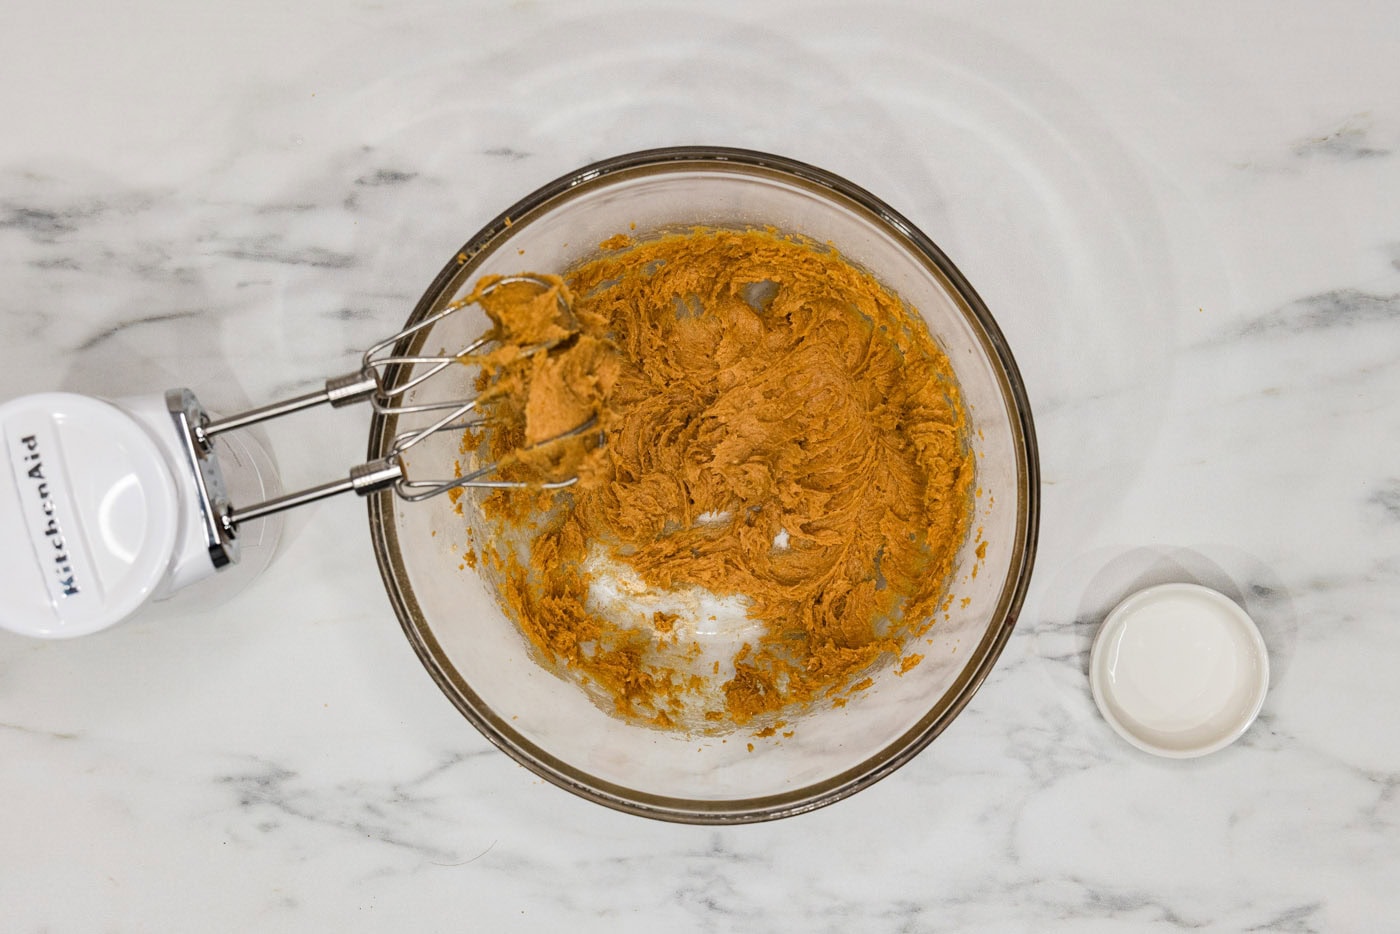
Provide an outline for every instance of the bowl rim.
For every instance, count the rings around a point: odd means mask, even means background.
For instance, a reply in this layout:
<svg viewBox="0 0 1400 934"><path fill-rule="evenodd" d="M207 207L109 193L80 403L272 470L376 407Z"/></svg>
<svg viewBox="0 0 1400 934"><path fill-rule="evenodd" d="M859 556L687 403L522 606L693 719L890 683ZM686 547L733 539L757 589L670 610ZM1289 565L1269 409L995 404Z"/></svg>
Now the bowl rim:
<svg viewBox="0 0 1400 934"><path fill-rule="evenodd" d="M913 726L857 765L807 786L776 794L741 799L707 800L653 795L607 782L552 756L517 733L505 720L480 701L448 661L422 614L407 581L392 517L396 501L388 490L367 498L372 543L383 581L398 620L422 665L455 707L494 745L542 778L581 797L623 812L677 823L732 824L772 820L808 812L846 798L890 775L929 745L964 708L988 676L1017 623L1029 585L1038 540L1040 491L1038 449L1028 395L1008 343L984 302L954 264L931 239L881 199L836 174L784 156L731 147L678 146L632 152L585 165L538 188L493 218L458 250L428 286L406 322L406 328L433 313L455 283L473 272L479 255L517 221L535 213L575 189L647 172L702 168L781 177L860 210L901 241L944 281L991 358L1010 413L1017 467L1017 520L1009 587L1003 587L993 621L971 654L976 661L963 668L949 688ZM374 413L367 440L370 460L385 455L394 434L395 418ZM408 355L410 337L395 348L395 355ZM399 369L391 367L384 379L392 386Z"/></svg>

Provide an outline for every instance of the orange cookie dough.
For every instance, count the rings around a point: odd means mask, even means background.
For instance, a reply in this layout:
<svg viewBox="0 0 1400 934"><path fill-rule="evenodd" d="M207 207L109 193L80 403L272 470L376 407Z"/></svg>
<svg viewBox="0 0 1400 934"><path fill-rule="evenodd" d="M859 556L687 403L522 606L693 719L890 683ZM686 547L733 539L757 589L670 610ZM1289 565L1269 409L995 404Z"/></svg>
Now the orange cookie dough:
<svg viewBox="0 0 1400 934"><path fill-rule="evenodd" d="M949 361L898 297L829 248L769 231L703 229L638 242L611 237L602 255L575 268L549 292L501 290L486 305L498 328L531 330L554 315L546 305L564 295L573 311L572 331L551 352L526 357L510 350L483 370L482 391L494 401L486 454L506 460L506 477L552 480L571 470L581 481L564 492L498 491L483 501L483 514L521 535L529 547L495 552L494 575L501 601L545 661L579 680L619 714L667 726L723 728L762 723L816 701L839 703L884 663L917 664L904 646L933 621L970 522L974 468L959 391ZM718 602L740 609L742 630L717 658L705 608ZM678 595L666 609L619 617L617 595ZM554 445L547 439L590 418L596 430Z"/></svg>
<svg viewBox="0 0 1400 934"><path fill-rule="evenodd" d="M592 453L601 430L606 400L618 377L623 362L614 345L603 336L608 321L584 309L575 310L572 292L560 277L533 275L525 277L484 276L461 304L479 304L493 323L494 349L467 360L481 368L476 391L480 409L489 414L493 455L501 464L501 477L553 482L596 472L598 457ZM468 436L468 447L481 442L474 433Z"/></svg>

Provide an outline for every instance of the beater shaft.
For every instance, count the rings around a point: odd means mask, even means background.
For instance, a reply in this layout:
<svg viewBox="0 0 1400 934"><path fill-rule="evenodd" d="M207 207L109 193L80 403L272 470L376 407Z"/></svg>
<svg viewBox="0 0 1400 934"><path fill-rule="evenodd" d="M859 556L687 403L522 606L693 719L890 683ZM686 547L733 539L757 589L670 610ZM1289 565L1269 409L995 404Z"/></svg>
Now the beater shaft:
<svg viewBox="0 0 1400 934"><path fill-rule="evenodd" d="M395 456L377 460L351 468L350 475L346 478L329 482L297 492L277 497L256 505L240 509L231 509L221 517L225 530L232 534L238 524L314 502L339 494L353 491L363 496L387 488L404 479L402 464Z"/></svg>
<svg viewBox="0 0 1400 934"><path fill-rule="evenodd" d="M339 407L370 399L378 388L378 382L373 374L361 370L327 380L323 389L286 400L258 407L235 415L213 420L195 430L198 438L204 439L211 438L220 433L245 427L323 404Z"/></svg>

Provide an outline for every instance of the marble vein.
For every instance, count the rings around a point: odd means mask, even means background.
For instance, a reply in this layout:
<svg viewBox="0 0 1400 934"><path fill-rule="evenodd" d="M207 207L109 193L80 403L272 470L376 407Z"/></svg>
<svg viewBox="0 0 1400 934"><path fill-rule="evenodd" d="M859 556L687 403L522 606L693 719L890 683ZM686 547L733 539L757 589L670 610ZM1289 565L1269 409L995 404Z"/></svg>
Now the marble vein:
<svg viewBox="0 0 1400 934"><path fill-rule="evenodd" d="M275 237L263 236L235 242L229 245L218 245L212 249L213 255L235 260L335 269L350 268L357 258L352 254L334 251L318 246L289 247Z"/></svg>
<svg viewBox="0 0 1400 934"><path fill-rule="evenodd" d="M473 857L442 846L429 829L442 802L423 787L481 754L456 753L443 757L442 761L413 778L381 785L352 782L326 788L309 785L297 771L268 761L251 761L249 769L221 776L217 781L231 793L238 817L237 827L261 834L279 834L289 822L329 829L356 838L368 838L445 866L463 865L484 854Z"/></svg>
<svg viewBox="0 0 1400 934"><path fill-rule="evenodd" d="M1320 902L1312 902L1285 909L1262 923L1245 928L1249 932L1279 932L1279 934L1320 934L1325 929L1318 926L1315 920L1323 906Z"/></svg>
<svg viewBox="0 0 1400 934"><path fill-rule="evenodd" d="M1377 294L1352 288L1344 288L1305 297L1244 324L1240 333L1246 335L1286 332L1290 333L1351 327L1375 323L1389 323L1400 319L1400 293Z"/></svg>
<svg viewBox="0 0 1400 934"><path fill-rule="evenodd" d="M66 732L38 729L14 723L0 722L0 729L15 731L33 736L63 741L70 741L80 739L82 734L71 732Z"/></svg>
<svg viewBox="0 0 1400 934"><path fill-rule="evenodd" d="M200 313L195 311L178 311L133 318L122 321L86 338L76 345L76 350L80 352L92 351L116 337L125 335L144 326L157 325L200 317Z"/></svg>
<svg viewBox="0 0 1400 934"><path fill-rule="evenodd" d="M483 150L483 154L491 157L504 159L512 161L518 161L526 159L530 157L533 153L518 150L508 146L498 146Z"/></svg>
<svg viewBox="0 0 1400 934"><path fill-rule="evenodd" d="M1391 477L1382 481L1381 488L1373 491L1367 498L1367 504L1378 508L1390 521L1400 521L1400 478Z"/></svg>
<svg viewBox="0 0 1400 934"><path fill-rule="evenodd" d="M383 169L377 169L371 174L361 176L355 180L355 185L366 186L389 186L400 185L411 181L418 177L418 172Z"/></svg>
<svg viewBox="0 0 1400 934"><path fill-rule="evenodd" d="M1353 120L1345 123L1336 130L1320 136L1307 138L1296 143L1293 148L1294 154L1303 158L1347 161L1361 159L1372 159L1392 155L1392 150L1371 143L1370 126L1359 120Z"/></svg>

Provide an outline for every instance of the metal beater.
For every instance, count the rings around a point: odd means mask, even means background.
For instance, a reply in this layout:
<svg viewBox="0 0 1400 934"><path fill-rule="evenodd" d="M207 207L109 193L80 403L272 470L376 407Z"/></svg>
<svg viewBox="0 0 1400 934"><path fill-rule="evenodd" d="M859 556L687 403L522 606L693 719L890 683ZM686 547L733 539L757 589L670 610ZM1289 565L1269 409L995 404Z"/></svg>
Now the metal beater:
<svg viewBox="0 0 1400 934"><path fill-rule="evenodd" d="M487 479L499 466L491 463L460 477L444 480L410 479L405 472L403 454L436 432L480 427L481 421L465 420L481 400L443 400L402 405L398 400L448 367L458 364L500 337L491 331L451 355L394 355L391 350L403 339L429 328L469 304L465 298L365 350L359 370L328 379L321 390L226 417L211 420L191 394L176 414L186 425L196 472L201 477L201 510L207 510L222 548L235 541L238 524L350 491L365 495L391 487L400 498L416 502L460 487L561 489L577 483L577 476L564 481L535 484ZM210 457L214 436L325 404L341 407L369 401L377 413L388 415L446 412L428 426L395 435L389 455L351 468L348 476L240 509L210 494L211 483L219 485L217 462ZM504 285L529 282L549 289L550 282L530 274L503 277L478 293L478 300ZM428 369L395 386L387 383L389 367L425 365ZM560 323L572 334L579 328L571 309L561 294L558 301ZM588 431L592 420L542 443L546 444ZM555 341L526 348L526 355L550 350L560 342ZM211 552L217 546L211 538Z"/></svg>

